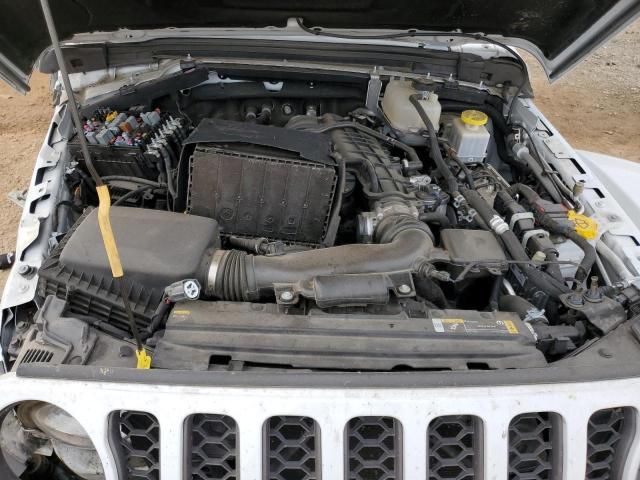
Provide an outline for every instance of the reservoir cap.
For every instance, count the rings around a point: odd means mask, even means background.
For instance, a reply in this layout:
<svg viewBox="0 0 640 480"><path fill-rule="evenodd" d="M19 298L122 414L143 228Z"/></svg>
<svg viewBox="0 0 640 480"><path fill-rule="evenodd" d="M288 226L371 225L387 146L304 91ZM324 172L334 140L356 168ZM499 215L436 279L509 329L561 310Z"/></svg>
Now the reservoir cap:
<svg viewBox="0 0 640 480"><path fill-rule="evenodd" d="M472 126L482 126L487 124L488 120L488 116L484 113L480 111L476 110L466 110L461 113L461 120L464 124Z"/></svg>

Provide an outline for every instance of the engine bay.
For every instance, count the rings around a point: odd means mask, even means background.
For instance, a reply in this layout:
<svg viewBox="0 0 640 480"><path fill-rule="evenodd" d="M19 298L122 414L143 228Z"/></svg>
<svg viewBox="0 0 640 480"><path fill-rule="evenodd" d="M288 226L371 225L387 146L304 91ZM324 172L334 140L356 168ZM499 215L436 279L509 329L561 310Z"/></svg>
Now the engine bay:
<svg viewBox="0 0 640 480"><path fill-rule="evenodd" d="M570 184L551 168L531 145L527 127L513 122L501 96L441 81L387 77L373 103L367 81L227 78L200 66L189 71L194 84L125 106L120 96L83 106L84 132L96 170L109 187L112 203L110 218L127 278L124 290L113 277L100 234L97 188L82 158L77 138L69 139L64 191L56 209L57 241L39 269L36 307L16 328L9 352L15 366L34 362L130 366L136 350L122 297L127 295L140 337L153 357L152 367L182 370L286 370L385 371L490 369L540 367L575 354L629 319L640 303L634 287L603 282L595 247L599 223L586 213L580 200L583 184Z"/></svg>

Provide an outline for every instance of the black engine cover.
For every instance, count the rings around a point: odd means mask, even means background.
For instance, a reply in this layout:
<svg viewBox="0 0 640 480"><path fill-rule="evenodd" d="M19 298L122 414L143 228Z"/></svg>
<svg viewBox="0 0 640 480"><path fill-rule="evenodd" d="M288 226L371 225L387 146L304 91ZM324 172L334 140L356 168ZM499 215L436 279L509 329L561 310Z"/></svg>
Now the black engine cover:
<svg viewBox="0 0 640 480"><path fill-rule="evenodd" d="M198 141L189 160L187 199L187 211L192 214L217 219L222 235L236 235L250 237L260 237L292 243L316 245L323 244L328 234L337 177L334 160L329 156L330 142L326 135L275 127L224 121L204 120L188 141Z"/></svg>

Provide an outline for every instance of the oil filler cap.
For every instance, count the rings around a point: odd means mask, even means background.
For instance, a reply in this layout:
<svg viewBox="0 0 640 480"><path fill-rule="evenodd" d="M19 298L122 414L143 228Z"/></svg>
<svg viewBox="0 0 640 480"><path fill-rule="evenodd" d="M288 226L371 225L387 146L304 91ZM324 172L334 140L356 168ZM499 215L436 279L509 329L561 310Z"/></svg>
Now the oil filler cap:
<svg viewBox="0 0 640 480"><path fill-rule="evenodd" d="M593 219L582 214L577 213L573 210L567 211L567 218L573 223L575 231L584 238L588 240L593 240L597 237L598 231L598 226L597 222Z"/></svg>
<svg viewBox="0 0 640 480"><path fill-rule="evenodd" d="M461 121L465 124L471 126L485 126L488 122L488 116L484 113L480 111L476 110L464 110L461 114Z"/></svg>

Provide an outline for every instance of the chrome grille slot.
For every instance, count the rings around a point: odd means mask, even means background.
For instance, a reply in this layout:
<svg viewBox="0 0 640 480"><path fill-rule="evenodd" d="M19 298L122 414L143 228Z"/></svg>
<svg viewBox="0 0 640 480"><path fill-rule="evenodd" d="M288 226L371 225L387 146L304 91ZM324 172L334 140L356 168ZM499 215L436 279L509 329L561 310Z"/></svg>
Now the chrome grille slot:
<svg viewBox="0 0 640 480"><path fill-rule="evenodd" d="M347 480L398 480L402 479L401 468L401 454L402 434L400 422L392 417L367 416L354 418L349 421L347 427Z"/></svg>
<svg viewBox="0 0 640 480"><path fill-rule="evenodd" d="M560 440L560 418L555 414L548 412L533 412L519 415L512 420L509 426L509 480L553 480L561 478L560 465L561 453L559 449L561 445Z"/></svg>
<svg viewBox="0 0 640 480"><path fill-rule="evenodd" d="M237 464L237 452L238 432L237 425L234 419L226 415L210 414L196 414L188 417L185 424L185 438L186 442L185 449L187 461L187 478L194 480L234 480L238 479Z"/></svg>
<svg viewBox="0 0 640 480"><path fill-rule="evenodd" d="M430 422L428 433L429 480L470 480L482 478L481 420L475 416L465 415L455 415L439 417Z"/></svg>
<svg viewBox="0 0 640 480"><path fill-rule="evenodd" d="M629 441L635 430L634 410L630 408L611 408L597 411L589 419L588 432L586 480L611 480L620 478L621 474L620 468L627 456L629 447Z"/></svg>
<svg viewBox="0 0 640 480"><path fill-rule="evenodd" d="M265 480L319 480L321 468L319 453L320 429L316 422L311 417L295 416L274 416L267 420L265 426L265 438L264 442L266 458L264 476Z"/></svg>
<svg viewBox="0 0 640 480"><path fill-rule="evenodd" d="M159 480L160 476L160 426L155 416L147 412L122 410L112 415L112 425L115 431L114 447L118 450L122 473L127 480Z"/></svg>

